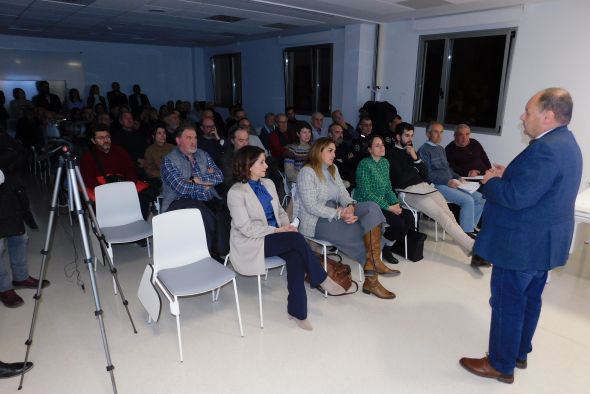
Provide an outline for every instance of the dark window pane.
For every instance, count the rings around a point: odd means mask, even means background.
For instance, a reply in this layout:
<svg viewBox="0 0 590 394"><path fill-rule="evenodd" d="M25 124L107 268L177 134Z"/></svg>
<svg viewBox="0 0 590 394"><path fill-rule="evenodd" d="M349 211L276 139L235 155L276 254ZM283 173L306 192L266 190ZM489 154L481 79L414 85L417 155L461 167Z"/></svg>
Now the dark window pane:
<svg viewBox="0 0 590 394"><path fill-rule="evenodd" d="M438 40L430 40L426 42L425 55L425 61L421 108L421 112L418 121L423 122L428 122L437 119L440 93L440 89L444 55L445 39Z"/></svg>
<svg viewBox="0 0 590 394"><path fill-rule="evenodd" d="M295 50L292 63L290 64L290 68L292 71L292 78L293 82L292 89L293 104L296 108L297 112L313 112L313 105L312 101L313 97L313 69L312 48L307 48L302 50Z"/></svg>
<svg viewBox="0 0 590 394"><path fill-rule="evenodd" d="M326 114L331 112L331 92L332 70L332 47L322 47L317 50L318 57L318 72L317 79L318 95L316 111Z"/></svg>
<svg viewBox="0 0 590 394"><path fill-rule="evenodd" d="M473 126L492 128L496 127L496 121L501 83L506 39L506 35L490 36L457 39L453 40L452 61L447 98L446 114L444 122L450 124L467 123Z"/></svg>
<svg viewBox="0 0 590 394"><path fill-rule="evenodd" d="M219 55L211 58L214 87L214 104L220 106L231 106L237 102L241 102L241 54L231 54L229 55Z"/></svg>

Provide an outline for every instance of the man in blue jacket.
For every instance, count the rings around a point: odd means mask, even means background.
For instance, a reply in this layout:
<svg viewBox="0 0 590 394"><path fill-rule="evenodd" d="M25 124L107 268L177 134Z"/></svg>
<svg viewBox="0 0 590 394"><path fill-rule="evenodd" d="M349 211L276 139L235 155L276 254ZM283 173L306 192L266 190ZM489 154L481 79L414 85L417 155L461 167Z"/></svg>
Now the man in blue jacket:
<svg viewBox="0 0 590 394"><path fill-rule="evenodd" d="M485 173L482 183L486 184L483 194L486 200L483 216L483 226L474 247L476 253L493 264L491 283L491 303L492 311L488 356L481 359L462 358L459 363L471 373L511 384L514 380L514 367L522 369L527 368L527 356L532 350L532 340L541 311L541 297L549 270L565 265L573 235L575 199L579 188L582 169L582 157L580 149L572 133L567 127L571 119L573 104L570 94L563 88L548 88L537 93L529 100L521 117L526 135L530 137L529 146L514 159L506 168L496 165Z"/></svg>

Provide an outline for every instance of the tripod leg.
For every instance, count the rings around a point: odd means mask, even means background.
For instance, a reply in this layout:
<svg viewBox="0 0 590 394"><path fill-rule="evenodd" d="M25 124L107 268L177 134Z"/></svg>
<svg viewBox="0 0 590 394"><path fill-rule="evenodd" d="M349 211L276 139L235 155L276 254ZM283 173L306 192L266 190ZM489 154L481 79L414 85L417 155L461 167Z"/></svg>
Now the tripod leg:
<svg viewBox="0 0 590 394"><path fill-rule="evenodd" d="M27 340L25 343L27 347L25 356L24 365L28 362L29 355L31 346L33 342L33 337L38 314L39 304L42 294L42 283L45 278L47 263L47 255L48 257L51 242L52 234L54 230L54 220L58 208L57 201L64 164L63 158L60 158L60 165L57 171L56 179L52 195L50 211L48 227L43 250L41 251L42 257L42 261L39 276L39 283L34 297L35 301L33 314L30 326L29 335ZM21 375L18 390L22 389L25 370L24 367Z"/></svg>
<svg viewBox="0 0 590 394"><path fill-rule="evenodd" d="M111 360L104 322L103 317L103 313L97 288L94 267L94 258L91 253L84 213L81 202L76 180L77 180L75 170L74 159L67 160L68 182L69 186L72 190L72 194L74 202L75 212L77 214L79 227L84 248L85 262L88 266L88 271L90 276L92 292L94 297L95 305L95 316L97 317L107 364L106 370L109 372L114 393L117 393L117 390L113 371L114 367Z"/></svg>
<svg viewBox="0 0 590 394"><path fill-rule="evenodd" d="M115 294L119 293L121 301L125 308L134 333L137 334L137 330L128 307L128 301L125 297L122 286L119 281L117 271L114 267L112 259L112 252L106 253L104 252L109 250L104 236L102 233L97 221L94 211L87 194L79 168L76 164L74 167L74 174L78 182L78 184L85 202L86 210L96 234L98 240L100 245L104 265L108 265L114 281L115 287Z"/></svg>

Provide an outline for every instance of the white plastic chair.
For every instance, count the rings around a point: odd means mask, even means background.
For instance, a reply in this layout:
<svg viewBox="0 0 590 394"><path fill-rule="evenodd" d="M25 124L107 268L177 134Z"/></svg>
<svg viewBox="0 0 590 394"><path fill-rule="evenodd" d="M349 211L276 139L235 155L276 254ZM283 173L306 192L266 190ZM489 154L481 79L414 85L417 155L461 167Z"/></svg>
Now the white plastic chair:
<svg viewBox="0 0 590 394"><path fill-rule="evenodd" d="M152 236L152 227L150 223L145 221L142 216L139 200L134 182L116 182L97 186L95 189L96 215L98 224L100 227L105 238L109 255L114 264L112 244L116 244L133 242L146 239L148 256L151 257L149 241L149 237ZM115 295L117 292L116 286L113 278Z"/></svg>
<svg viewBox="0 0 590 394"><path fill-rule="evenodd" d="M269 270L276 268L281 267L280 275L282 276L286 263L285 260L278 256L273 256L265 258L265 280L267 279ZM261 275L257 275L258 289L259 307L260 323L260 327L264 329L263 314L262 306L261 283ZM227 255L224 262L224 266L227 266L229 259L229 255ZM220 292L218 288L215 298L216 300Z"/></svg>
<svg viewBox="0 0 590 394"><path fill-rule="evenodd" d="M243 330L237 289L234 272L210 257L207 247L206 235L201 213L198 209L183 209L160 214L153 218L154 253L153 264L154 271L153 282L163 293L170 303L170 311L176 318L180 361L183 362L183 356L179 317L180 313L179 297L191 296L210 292L214 295L214 290L230 282L233 283L240 335L244 336Z"/></svg>

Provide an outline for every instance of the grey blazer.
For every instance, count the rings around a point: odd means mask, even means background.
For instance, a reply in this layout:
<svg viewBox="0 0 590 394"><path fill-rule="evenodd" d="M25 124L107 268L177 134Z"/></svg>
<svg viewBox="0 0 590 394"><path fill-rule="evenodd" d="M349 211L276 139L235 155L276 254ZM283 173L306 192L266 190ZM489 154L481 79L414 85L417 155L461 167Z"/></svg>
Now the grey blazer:
<svg viewBox="0 0 590 394"><path fill-rule="evenodd" d="M264 237L275 232L275 227L269 226L261 203L248 183L235 183L228 192L227 203L231 214L230 249L230 260L236 272L243 275L259 275L265 273L264 252ZM275 217L280 227L289 224L289 219L286 213L279 204L279 200L273 181L262 177L261 181L272 197L272 204Z"/></svg>
<svg viewBox="0 0 590 394"><path fill-rule="evenodd" d="M296 190L296 194L294 198L294 216L300 219L299 231L304 235L311 237L315 236L315 230L317 222L319 218L326 218L331 221L338 218L337 209L326 206L328 199L328 190L327 181L322 181L311 167L305 165L299 172L297 179ZM339 196L338 205L345 206L354 202L343 183L336 166L335 178L335 182L339 189Z"/></svg>

